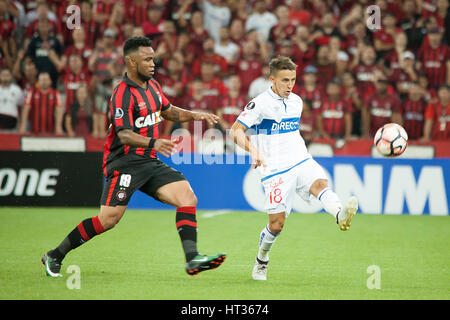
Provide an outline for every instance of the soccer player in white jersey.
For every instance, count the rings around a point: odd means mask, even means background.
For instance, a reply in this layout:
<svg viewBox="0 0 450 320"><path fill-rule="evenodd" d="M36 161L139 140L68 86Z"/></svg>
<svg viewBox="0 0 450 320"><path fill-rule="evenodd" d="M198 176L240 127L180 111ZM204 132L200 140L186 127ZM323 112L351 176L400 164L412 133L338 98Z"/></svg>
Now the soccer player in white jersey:
<svg viewBox="0 0 450 320"><path fill-rule="evenodd" d="M279 56L270 61L270 79L272 86L249 102L232 127L230 133L237 145L249 152L252 158L252 167L258 169L262 175L261 181L265 191L265 208L268 215L268 223L260 233L259 242L259 248L252 274L254 280L266 280L269 257L269 251L282 230L286 219L290 213L295 192L305 200L309 201L312 196L320 200L326 212L334 217L340 229L344 231L349 230L352 218L358 209L358 201L354 196L350 197L346 206L342 205L340 200L333 190L328 186L327 177L323 169L312 157L308 152L299 131L299 126L303 104L302 99L292 92L296 79L296 66L289 57ZM251 135L250 142L246 137L245 130L250 130Z"/></svg>

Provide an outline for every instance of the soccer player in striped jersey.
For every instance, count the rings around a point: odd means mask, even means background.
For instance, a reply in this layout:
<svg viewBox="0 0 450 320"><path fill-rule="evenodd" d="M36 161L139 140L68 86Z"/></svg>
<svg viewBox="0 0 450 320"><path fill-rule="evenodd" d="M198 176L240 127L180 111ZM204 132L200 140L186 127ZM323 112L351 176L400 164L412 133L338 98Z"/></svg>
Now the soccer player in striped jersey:
<svg viewBox="0 0 450 320"><path fill-rule="evenodd" d="M249 102L232 127L230 133L236 144L250 153L252 158L252 167L259 168L262 177L261 181L266 195L265 208L268 215L268 223L262 230L259 236L259 249L255 262L252 274L253 280L266 280L269 257L269 252L275 241L282 231L286 218L290 214L295 193L301 196L305 201L309 201L312 196L320 200L326 212L332 215L342 231L349 230L352 218L358 209L358 203L355 197L350 197L347 205L343 206L339 198L328 185L327 177L323 169L312 157L308 152L299 131L299 126L303 105L302 99L292 92L296 79L296 66L289 57L279 56L270 62L270 79L272 86ZM248 128L252 134L251 141L247 139L245 132Z"/></svg>
<svg viewBox="0 0 450 320"><path fill-rule="evenodd" d="M218 118L215 114L188 111L171 105L162 92L159 83L152 79L155 70L154 55L150 40L145 37L131 37L124 43L124 56L127 72L121 82L114 90L111 98L109 111L112 119L105 145L103 161L103 168L106 181L101 198L101 206L99 215L84 220L68 234L58 247L46 253L42 259L47 275L53 277L60 277L61 264L67 253L93 238L95 236L113 228L120 220L125 212L130 197L137 189L164 203L174 206L176 210L176 227L180 236L186 259L185 269L188 274L195 275L203 271L216 268L222 264L227 255L221 254L209 256L199 254L197 248L197 230L196 211L197 199L189 183L181 173L163 163L157 158L156 152L168 157L176 151L176 141L161 139L159 135L159 124L162 118L177 122L200 121L205 120L213 124L218 122Z"/></svg>

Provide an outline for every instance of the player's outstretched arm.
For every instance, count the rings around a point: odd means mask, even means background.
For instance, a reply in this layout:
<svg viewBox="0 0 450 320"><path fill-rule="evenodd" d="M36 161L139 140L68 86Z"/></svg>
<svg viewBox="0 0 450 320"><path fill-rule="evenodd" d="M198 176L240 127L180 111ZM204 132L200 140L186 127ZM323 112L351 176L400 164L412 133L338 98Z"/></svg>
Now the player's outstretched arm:
<svg viewBox="0 0 450 320"><path fill-rule="evenodd" d="M171 106L166 110L161 112L161 114L166 120L170 120L176 122L183 123L181 122L196 121L200 121L205 120L211 125L218 123L219 119L217 115L210 113L198 112L194 112L187 110L175 106Z"/></svg>
<svg viewBox="0 0 450 320"><path fill-rule="evenodd" d="M256 168L259 166L267 167L264 159L256 148L251 143L247 138L244 131L248 128L238 121L236 121L233 125L230 130L230 135L234 142L240 147L251 154L252 160L252 168Z"/></svg>
<svg viewBox="0 0 450 320"><path fill-rule="evenodd" d="M136 133L129 129L125 129L118 132L118 136L122 144L127 145L132 147L149 148L153 148L159 153L167 157L175 153L177 141L174 141L166 139L155 139L147 137L142 136Z"/></svg>

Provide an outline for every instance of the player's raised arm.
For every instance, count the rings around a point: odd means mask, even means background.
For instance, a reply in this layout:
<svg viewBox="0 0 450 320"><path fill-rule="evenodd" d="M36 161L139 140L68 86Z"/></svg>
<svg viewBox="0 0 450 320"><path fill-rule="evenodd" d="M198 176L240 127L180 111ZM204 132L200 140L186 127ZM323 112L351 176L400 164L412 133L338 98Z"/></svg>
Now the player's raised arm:
<svg viewBox="0 0 450 320"><path fill-rule="evenodd" d="M199 112L195 112L187 110L174 106L170 106L169 108L161 112L161 115L167 120L181 123L183 122L196 121L200 121L205 120L211 125L218 123L219 119L217 115L210 113Z"/></svg>
<svg viewBox="0 0 450 320"><path fill-rule="evenodd" d="M233 125L230 130L230 135L235 143L240 147L251 154L252 160L252 168L256 168L260 166L267 167L264 158L260 154L256 147L255 148L246 136L245 132L247 128L242 122L236 121Z"/></svg>

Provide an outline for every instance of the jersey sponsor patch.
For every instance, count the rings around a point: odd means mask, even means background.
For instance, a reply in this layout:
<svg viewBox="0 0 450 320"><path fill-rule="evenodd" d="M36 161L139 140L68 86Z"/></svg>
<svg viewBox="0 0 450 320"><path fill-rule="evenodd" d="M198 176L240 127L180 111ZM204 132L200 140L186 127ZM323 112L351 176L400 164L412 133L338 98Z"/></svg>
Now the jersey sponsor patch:
<svg viewBox="0 0 450 320"><path fill-rule="evenodd" d="M246 105L245 109L250 110L251 110L255 107L255 103L254 102L250 102Z"/></svg>
<svg viewBox="0 0 450 320"><path fill-rule="evenodd" d="M115 113L115 119L121 119L123 117L124 113L122 109L120 108L116 108Z"/></svg>

